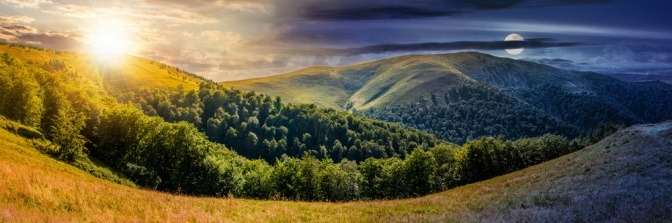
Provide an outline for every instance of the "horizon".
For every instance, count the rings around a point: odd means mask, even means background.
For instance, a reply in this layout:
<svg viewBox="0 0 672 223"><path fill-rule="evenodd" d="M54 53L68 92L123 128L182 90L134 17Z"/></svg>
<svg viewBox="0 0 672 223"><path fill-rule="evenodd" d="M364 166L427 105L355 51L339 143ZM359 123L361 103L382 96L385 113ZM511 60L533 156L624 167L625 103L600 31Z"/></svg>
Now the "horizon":
<svg viewBox="0 0 672 223"><path fill-rule="evenodd" d="M672 50L669 46L672 41L671 24L664 22L672 19L665 11L672 3L664 1L631 2L622 0L538 1L422 1L372 1L365 3L354 1L331 2L319 0L307 1L302 0L274 2L264 0L248 1L201 1L191 2L151 0L120 1L2 0L0 4L0 42L38 46L47 49L87 52L108 60L114 60L117 55L128 54L161 62L218 82L255 78L286 73L314 66L340 66L357 64L405 55L434 54L475 51L492 55L535 62L565 69L596 72L611 75L650 76L657 81L672 77ZM504 41L506 36L519 33L525 41ZM505 49L525 48L519 54L509 54Z"/></svg>

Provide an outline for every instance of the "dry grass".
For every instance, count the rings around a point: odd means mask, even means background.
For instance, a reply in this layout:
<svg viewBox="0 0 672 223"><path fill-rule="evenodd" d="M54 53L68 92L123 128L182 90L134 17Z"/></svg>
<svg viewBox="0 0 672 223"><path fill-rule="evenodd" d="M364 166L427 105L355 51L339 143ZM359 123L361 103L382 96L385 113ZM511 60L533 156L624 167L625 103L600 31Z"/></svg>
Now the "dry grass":
<svg viewBox="0 0 672 223"><path fill-rule="evenodd" d="M275 201L217 198L202 198L174 195L126 187L96 178L80 170L39 153L24 139L0 129L0 222L368 222L512 222L540 222L651 221L656 222L672 218L672 140L671 123L657 126L641 126L622 131L595 145L575 153L514 173L440 193L419 198L401 200L339 203Z"/></svg>

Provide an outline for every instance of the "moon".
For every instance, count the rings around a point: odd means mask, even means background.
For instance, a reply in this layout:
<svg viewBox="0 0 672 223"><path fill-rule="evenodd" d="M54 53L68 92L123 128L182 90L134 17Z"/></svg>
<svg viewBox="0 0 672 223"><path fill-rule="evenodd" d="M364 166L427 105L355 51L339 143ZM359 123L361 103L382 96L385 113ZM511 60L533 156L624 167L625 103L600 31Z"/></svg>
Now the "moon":
<svg viewBox="0 0 672 223"><path fill-rule="evenodd" d="M514 33L510 34L505 38L505 41L524 41L524 39L521 35ZM506 49L505 49L507 53L511 54L512 55L517 55L521 53L524 49L524 48L520 47L522 48Z"/></svg>

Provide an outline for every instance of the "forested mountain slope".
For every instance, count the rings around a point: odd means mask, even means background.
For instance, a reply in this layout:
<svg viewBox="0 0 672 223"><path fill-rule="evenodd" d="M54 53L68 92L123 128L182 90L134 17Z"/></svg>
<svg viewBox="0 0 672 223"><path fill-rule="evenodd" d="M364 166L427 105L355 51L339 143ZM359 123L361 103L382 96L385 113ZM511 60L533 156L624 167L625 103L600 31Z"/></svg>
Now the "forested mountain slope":
<svg viewBox="0 0 672 223"><path fill-rule="evenodd" d="M571 137L597 128L601 124L612 124L629 125L636 123L657 122L672 119L672 87L664 83L628 83L598 73L564 70L531 62L497 57L477 52L465 52L452 54L403 56L351 66L333 67L315 67L277 76L221 83L225 86L280 96L293 103L313 103L317 105L337 109L354 110L361 114L383 120L397 122L426 131L453 142L459 143L485 135L503 135L508 138L536 136L546 133L560 134Z"/></svg>

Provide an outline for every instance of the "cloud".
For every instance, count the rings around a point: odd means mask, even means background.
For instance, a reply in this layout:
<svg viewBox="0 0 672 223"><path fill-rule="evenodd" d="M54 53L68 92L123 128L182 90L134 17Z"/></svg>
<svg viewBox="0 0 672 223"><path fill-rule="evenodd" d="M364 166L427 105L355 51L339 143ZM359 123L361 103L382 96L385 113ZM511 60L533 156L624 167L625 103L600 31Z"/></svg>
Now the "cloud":
<svg viewBox="0 0 672 223"><path fill-rule="evenodd" d="M329 1L324 0L320 1L288 1L291 3L278 3L282 6L298 8L297 17L310 20L319 20L323 21L334 20L365 20L388 19L414 19L429 18L454 15L486 10L494 10L521 7L542 7L564 5L586 4L607 2L610 0L457 0L453 1L439 0L408 1L398 0L373 0L369 1L347 0L336 3Z"/></svg>
<svg viewBox="0 0 672 223"><path fill-rule="evenodd" d="M494 50L520 48L536 48L559 47L565 47L581 45L585 45L586 44L575 42L559 42L553 39L547 38L537 38L533 39L528 39L524 41L465 41L443 42L412 43L410 44L387 44L371 45L362 47L338 49L331 49L313 50L313 51L325 54L331 56L349 56L367 54L396 53L401 52L436 51L463 50Z"/></svg>
<svg viewBox="0 0 672 223"><path fill-rule="evenodd" d="M82 19L89 19L109 17L121 17L151 20L161 20L175 23L198 24L217 23L219 20L210 16L207 16L187 8L182 9L174 7L170 8L163 8L151 7L147 5L126 5L124 4L96 5L88 3L67 3L53 2L47 7L40 8L43 12L66 17Z"/></svg>
<svg viewBox="0 0 672 223"><path fill-rule="evenodd" d="M52 2L48 0L4 0L7 2L14 5L19 8L38 8L41 4L50 3Z"/></svg>
<svg viewBox="0 0 672 223"><path fill-rule="evenodd" d="M0 24L5 23L26 23L26 24L34 22L35 20L34 18L26 16L10 16L6 17L0 16Z"/></svg>
<svg viewBox="0 0 672 223"><path fill-rule="evenodd" d="M456 14L457 12L455 11L428 9L406 6L384 6L382 7L354 8L348 9L322 9L320 8L308 9L303 12L302 17L313 20L366 20L389 19L402 19L425 18L445 16Z"/></svg>
<svg viewBox="0 0 672 223"><path fill-rule="evenodd" d="M16 16L4 17L0 16L0 38L8 42L35 45L51 49L60 50L77 50L81 48L82 43L71 35L67 34L59 33L43 32L31 26L27 25L27 23L32 23L35 19L25 16Z"/></svg>
<svg viewBox="0 0 672 223"><path fill-rule="evenodd" d="M281 67L285 67L289 64L292 57L290 56L283 56L271 54L258 57L229 57L224 54L223 59L219 65L219 70L240 70L261 69L276 68Z"/></svg>
<svg viewBox="0 0 672 223"><path fill-rule="evenodd" d="M216 8L222 10L230 10L251 11L255 10L264 11L268 11L271 6L269 2L265 0L194 0L190 1L178 0L147 0L146 2L153 5L158 5L163 6L167 4L178 6L185 6L192 9L207 8Z"/></svg>
<svg viewBox="0 0 672 223"><path fill-rule="evenodd" d="M222 42L226 45L238 44L241 40L241 36L239 33L231 32L223 32L215 30L207 30L202 32L199 34L207 40L213 42Z"/></svg>
<svg viewBox="0 0 672 223"><path fill-rule="evenodd" d="M36 34L27 34L16 37L21 43L25 43L37 45L50 49L61 50L76 50L81 49L82 43L76 39L64 34L53 33L40 33Z"/></svg>
<svg viewBox="0 0 672 223"><path fill-rule="evenodd" d="M576 62L572 60L567 59L553 58L527 58L523 60L547 65L564 69L576 70L580 70L585 67L589 63L581 62Z"/></svg>
<svg viewBox="0 0 672 223"><path fill-rule="evenodd" d="M17 37L26 34L32 34L37 33L37 29L27 25L35 20L33 18L24 16L16 16L4 17L0 16L0 38L4 39L7 41L18 41Z"/></svg>

